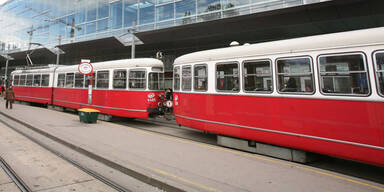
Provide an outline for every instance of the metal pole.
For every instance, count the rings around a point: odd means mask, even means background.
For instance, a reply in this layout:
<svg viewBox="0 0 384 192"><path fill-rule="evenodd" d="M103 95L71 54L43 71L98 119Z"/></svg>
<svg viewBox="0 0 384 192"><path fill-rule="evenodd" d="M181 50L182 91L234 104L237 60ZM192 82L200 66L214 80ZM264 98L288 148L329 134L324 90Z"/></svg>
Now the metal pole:
<svg viewBox="0 0 384 192"><path fill-rule="evenodd" d="M132 34L132 39L131 54L131 58L134 59L135 57L135 38L134 34L136 29L135 30L136 25L136 21L133 21L132 24L132 31L131 36Z"/></svg>
<svg viewBox="0 0 384 192"><path fill-rule="evenodd" d="M59 65L60 56L60 52L61 51L57 50L57 54L56 65ZM62 45L61 44L61 35L59 35L59 37L58 42L59 40L58 46Z"/></svg>
<svg viewBox="0 0 384 192"><path fill-rule="evenodd" d="M5 75L5 79L6 81L8 77L7 72L8 74L8 67L9 59L7 59L6 62Z"/></svg>

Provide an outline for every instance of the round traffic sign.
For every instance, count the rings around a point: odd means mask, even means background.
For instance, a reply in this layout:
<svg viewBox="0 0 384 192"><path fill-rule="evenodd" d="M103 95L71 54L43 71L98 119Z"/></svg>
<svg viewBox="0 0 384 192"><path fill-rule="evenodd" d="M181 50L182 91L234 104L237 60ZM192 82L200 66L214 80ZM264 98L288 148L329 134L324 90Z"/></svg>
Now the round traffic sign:
<svg viewBox="0 0 384 192"><path fill-rule="evenodd" d="M79 72L85 75L91 74L93 71L93 67L90 63L86 62L82 62L79 66L78 68Z"/></svg>

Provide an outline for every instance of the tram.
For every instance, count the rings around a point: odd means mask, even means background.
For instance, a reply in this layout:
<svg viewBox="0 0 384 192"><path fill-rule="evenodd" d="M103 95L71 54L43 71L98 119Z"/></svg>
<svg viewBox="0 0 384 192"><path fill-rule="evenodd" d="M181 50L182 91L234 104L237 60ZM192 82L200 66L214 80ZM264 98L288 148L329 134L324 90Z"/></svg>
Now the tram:
<svg viewBox="0 0 384 192"><path fill-rule="evenodd" d="M163 91L163 64L160 60L147 58L141 59L130 59L93 63L94 70L92 83L94 87L92 91L91 101L89 101L89 92L88 87L91 83L91 76L86 76L78 72L78 65L68 66L61 66L51 67L47 69L33 70L18 70L11 73L16 97L15 100L41 103L68 108L77 109L85 107L91 107L99 110L102 114L125 117L136 118L148 118L149 115L157 113L158 95Z"/></svg>
<svg viewBox="0 0 384 192"><path fill-rule="evenodd" d="M292 148L384 166L384 28L369 29L277 41L202 51L187 54L177 58L174 63L173 96L173 110L178 124L216 134Z"/></svg>

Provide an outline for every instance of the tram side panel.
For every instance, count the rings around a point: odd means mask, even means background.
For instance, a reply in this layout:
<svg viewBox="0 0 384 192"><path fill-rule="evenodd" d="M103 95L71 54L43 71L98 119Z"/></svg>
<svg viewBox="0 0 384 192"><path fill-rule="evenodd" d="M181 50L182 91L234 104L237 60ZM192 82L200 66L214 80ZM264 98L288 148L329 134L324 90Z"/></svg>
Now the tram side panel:
<svg viewBox="0 0 384 192"><path fill-rule="evenodd" d="M266 97L256 97L221 95L174 93L178 99L175 104L174 110L178 124L218 134L235 137L289 147L361 161L383 165L384 154L382 150L374 147L383 148L381 133L383 129L383 125L376 117L377 112L376 108L379 104L382 110L384 104L372 102L309 99Z"/></svg>
<svg viewBox="0 0 384 192"><path fill-rule="evenodd" d="M52 95L52 87L38 87L20 86L15 86L13 87L15 95L15 100L29 102L39 103L48 104L52 104L52 99L51 101Z"/></svg>
<svg viewBox="0 0 384 192"><path fill-rule="evenodd" d="M53 100L53 105L70 108L77 109L82 108L82 107L87 105L88 103L88 91L87 89L83 89L63 88L59 88L55 87L54 89Z"/></svg>

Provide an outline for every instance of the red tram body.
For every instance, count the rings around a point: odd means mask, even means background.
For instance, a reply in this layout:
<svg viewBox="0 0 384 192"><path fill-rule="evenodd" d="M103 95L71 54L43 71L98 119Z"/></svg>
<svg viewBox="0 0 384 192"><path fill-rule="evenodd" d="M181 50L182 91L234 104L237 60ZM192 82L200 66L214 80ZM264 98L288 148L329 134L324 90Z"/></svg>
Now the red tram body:
<svg viewBox="0 0 384 192"><path fill-rule="evenodd" d="M50 68L51 72L49 75L50 79L49 84L46 88L40 84L31 85L22 81L22 79L25 73L30 73L37 76L45 74L42 71L30 70L12 72L15 90L16 100L44 103L67 108L77 109L85 107L91 107L99 110L103 114L125 117L136 118L148 118L149 114L157 112L158 96L163 88L163 63L156 59L129 59L103 62L93 64L94 70L93 84L95 88L92 91L91 104L89 104L89 92L88 87L90 84L90 76L85 76L79 73L77 65L71 66L62 66Z"/></svg>
<svg viewBox="0 0 384 192"><path fill-rule="evenodd" d="M204 51L184 55L176 59L174 65L174 86L173 105L177 123L181 125L217 134L293 148L384 166L384 28L371 29L316 36Z"/></svg>

